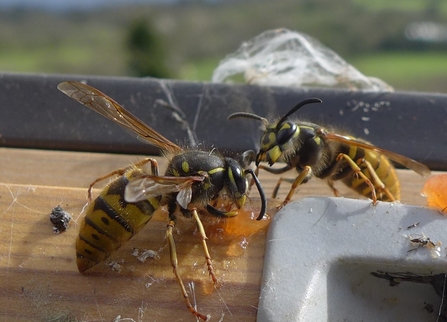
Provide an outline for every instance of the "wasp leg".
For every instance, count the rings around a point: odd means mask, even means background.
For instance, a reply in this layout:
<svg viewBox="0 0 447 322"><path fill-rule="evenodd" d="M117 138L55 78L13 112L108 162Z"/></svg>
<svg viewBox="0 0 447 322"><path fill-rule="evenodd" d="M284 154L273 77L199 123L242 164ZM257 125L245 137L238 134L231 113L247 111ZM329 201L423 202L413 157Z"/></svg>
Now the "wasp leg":
<svg viewBox="0 0 447 322"><path fill-rule="evenodd" d="M290 170L294 168L293 167L289 165L287 165L281 168L273 168L267 167L263 165L261 165L255 170L262 169L273 174L281 174ZM284 178L280 177L272 193L272 198L276 198L277 195L282 181L285 181L293 183L295 181L292 179ZM291 201L290 200L285 203L283 203L283 207L287 202ZM253 184L253 179L252 181L252 186ZM255 174L257 175L257 171Z"/></svg>
<svg viewBox="0 0 447 322"><path fill-rule="evenodd" d="M130 166L124 168L120 168L113 171L103 176L98 178L91 183L88 190L88 200L91 201L92 199L92 192L93 186L97 183L113 176L120 176L130 169L136 167L140 167L150 162L151 164L151 170L153 175L158 175L158 162L154 159L150 158L146 158Z"/></svg>
<svg viewBox="0 0 447 322"><path fill-rule="evenodd" d="M330 187L334 194L334 196L339 197L340 195L339 190L338 192L338 188L337 190L334 185L334 181L332 180L327 180L327 183L329 187Z"/></svg>
<svg viewBox="0 0 447 322"><path fill-rule="evenodd" d="M206 316L200 313L193 307L189 299L188 294L185 287L180 275L178 271L178 262L176 249L175 242L173 236L173 229L176 223L172 220L170 220L167 226L166 236L169 244L171 264L173 268L174 275L175 275L186 303L188 310L195 316L205 321L209 320Z"/></svg>
<svg viewBox="0 0 447 322"><path fill-rule="evenodd" d="M281 184L283 180L284 181L288 182L292 184L294 184L293 183L295 179L290 178L286 178L280 177L276 185L273 190L272 195L273 200L275 198L276 198Z"/></svg>
<svg viewBox="0 0 447 322"><path fill-rule="evenodd" d="M374 205L375 203L376 205L378 198L377 200L376 190L373 183L371 181L362 171L356 162L353 161L352 158L345 154L341 153L337 156L337 162L339 162L344 159L348 164L357 176L360 176L369 187L371 191L371 197ZM372 171L370 171L371 174L375 174L375 171L371 168ZM359 163L362 163L361 159Z"/></svg>
<svg viewBox="0 0 447 322"><path fill-rule="evenodd" d="M263 165L259 165L256 169L255 171L255 175L258 176L259 170L260 169L262 169L270 173L275 174L281 174L290 170L294 168L293 167L289 165L287 165L281 168L271 168ZM272 197L272 198L276 198L277 193L280 185L283 178L280 178L273 192ZM251 192L251 189L254 184L255 183L253 177L250 182L249 192Z"/></svg>
<svg viewBox="0 0 447 322"><path fill-rule="evenodd" d="M202 223L199 217L196 209L195 208L191 210L192 215L196 222L201 238L207 266L209 274L210 275L212 279L214 284L218 284L218 281L213 268L210 254L209 253L206 241L207 237Z"/></svg>
<svg viewBox="0 0 447 322"><path fill-rule="evenodd" d="M381 181L376 172L369 161L365 159L360 159L356 161L359 166L362 164L365 165L369 172L370 176L375 188L379 194L380 195L383 193L385 193L387 197L388 197L390 201L395 201L394 197L386 187L384 183Z"/></svg>
<svg viewBox="0 0 447 322"><path fill-rule="evenodd" d="M293 166L287 165L281 168L273 168L267 167L263 165L261 165L257 167L273 174L281 174L290 170L294 168ZM256 174L257 176L257 173Z"/></svg>
<svg viewBox="0 0 447 322"><path fill-rule="evenodd" d="M290 202L290 201L297 189L300 185L308 180L308 179L312 174L312 170L310 166L305 166L303 169L295 179L293 182L290 190L282 204L276 208L280 209ZM279 182L278 180L277 187L276 186L274 190L278 190L280 184L283 179L284 178L280 178Z"/></svg>

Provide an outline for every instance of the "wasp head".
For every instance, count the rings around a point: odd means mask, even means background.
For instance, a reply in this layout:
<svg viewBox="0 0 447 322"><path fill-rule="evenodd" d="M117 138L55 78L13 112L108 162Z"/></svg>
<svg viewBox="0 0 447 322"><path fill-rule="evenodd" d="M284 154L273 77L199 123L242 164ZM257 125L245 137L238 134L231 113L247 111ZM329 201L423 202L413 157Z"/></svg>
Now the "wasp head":
<svg viewBox="0 0 447 322"><path fill-rule="evenodd" d="M300 128L294 122L288 121L281 124L275 124L266 128L264 133L261 139L261 147L256 157L256 166L262 161L267 161L271 166L275 163L285 154L294 149L294 139L298 137L300 132Z"/></svg>
<svg viewBox="0 0 447 322"><path fill-rule="evenodd" d="M256 157L256 165L258 166L261 161L265 161L272 165L278 161L282 157L286 157L295 151L300 131L300 127L294 122L288 121L288 117L300 108L305 105L313 103L321 103L322 101L317 98L310 98L300 102L290 110L275 123L271 123L265 118L254 114L243 112L234 113L229 116L228 119L232 119L240 117L255 119L262 122L264 126L264 132L261 139L261 147Z"/></svg>
<svg viewBox="0 0 447 322"><path fill-rule="evenodd" d="M251 150L245 152L240 156L240 160L237 161L231 158L225 158L227 166L227 187L228 193L239 209L243 207L246 202L249 184L248 183L247 174L251 175L260 195L261 203L261 208L257 220L261 220L264 216L266 209L266 198L261 185L255 173L252 169L247 168L255 158L255 152Z"/></svg>

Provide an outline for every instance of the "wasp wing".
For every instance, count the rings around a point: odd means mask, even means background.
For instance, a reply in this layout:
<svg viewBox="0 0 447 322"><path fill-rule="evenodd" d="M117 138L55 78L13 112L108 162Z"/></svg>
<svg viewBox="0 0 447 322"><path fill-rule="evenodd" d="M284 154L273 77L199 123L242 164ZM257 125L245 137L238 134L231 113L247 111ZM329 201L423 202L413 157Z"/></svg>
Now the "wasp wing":
<svg viewBox="0 0 447 322"><path fill-rule="evenodd" d="M191 202L192 198L192 191L191 186L188 186L188 188L181 189L177 195L176 198L177 203L184 209L187 209L188 204Z"/></svg>
<svg viewBox="0 0 447 322"><path fill-rule="evenodd" d="M127 202L133 203L153 197L168 193L180 192L177 196L177 201L182 208L186 209L192 198L192 183L201 182L206 178L203 176L173 177L169 176L158 176L144 175L130 180L128 184L126 185L124 197Z"/></svg>
<svg viewBox="0 0 447 322"><path fill-rule="evenodd" d="M372 150L376 152L384 155L390 159L414 171L423 176L428 176L431 172L429 168L423 164L418 162L414 160L399 154L388 150L379 148L373 145L363 141L358 140L352 137L346 136L341 135L333 133L324 133L324 135L327 139L343 143L349 145L356 146L365 149Z"/></svg>
<svg viewBox="0 0 447 322"><path fill-rule="evenodd" d="M174 153L178 153L184 150L161 135L131 113L110 97L93 87L76 81L67 81L59 84L58 89L65 94L89 108L127 129L137 134L139 138L146 142L158 147L163 150Z"/></svg>

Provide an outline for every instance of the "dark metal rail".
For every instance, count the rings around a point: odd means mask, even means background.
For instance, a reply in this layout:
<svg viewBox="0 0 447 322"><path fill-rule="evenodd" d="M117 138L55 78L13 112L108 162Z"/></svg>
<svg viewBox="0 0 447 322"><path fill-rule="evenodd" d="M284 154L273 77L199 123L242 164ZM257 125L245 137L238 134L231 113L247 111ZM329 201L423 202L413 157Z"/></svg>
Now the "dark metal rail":
<svg viewBox="0 0 447 322"><path fill-rule="evenodd" d="M216 147L224 153L236 153L249 149L256 149L260 135L258 122L245 119L227 121L227 115L237 111L249 111L263 116L275 118L283 114L299 101L311 97L321 98L323 103L306 106L296 113L296 117L319 124L332 126L367 140L380 147L394 151L424 163L434 170L447 170L447 95L432 93L400 92L369 92L316 88L302 88L268 87L191 82L145 78L104 77L59 75L0 74L0 146L11 147L144 154L157 154L158 150L129 136L118 126L85 108L58 91L56 87L59 82L67 80L85 81L113 98L148 124L174 142L188 144L187 132L173 116L171 111L156 102L160 100L176 104L186 114L186 119L202 144L207 147Z"/></svg>

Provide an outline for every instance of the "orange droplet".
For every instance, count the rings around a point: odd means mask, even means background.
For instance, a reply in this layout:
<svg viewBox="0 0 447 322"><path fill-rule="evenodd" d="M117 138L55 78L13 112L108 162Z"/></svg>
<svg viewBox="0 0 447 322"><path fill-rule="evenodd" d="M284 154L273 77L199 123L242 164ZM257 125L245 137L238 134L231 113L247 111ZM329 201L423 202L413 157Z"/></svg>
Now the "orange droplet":
<svg viewBox="0 0 447 322"><path fill-rule="evenodd" d="M220 229L224 238L227 236L231 239L237 236L241 236L248 237L267 228L270 222L270 215L265 216L262 220L258 221L255 219L258 217L260 208L258 204L252 202L250 203L246 203L242 209L237 210L237 216L225 219L218 222L214 224L214 229Z"/></svg>
<svg viewBox="0 0 447 322"><path fill-rule="evenodd" d="M421 194L427 198L428 206L438 208L443 212L447 214L447 174L440 174L431 177L427 180L421 192Z"/></svg>

